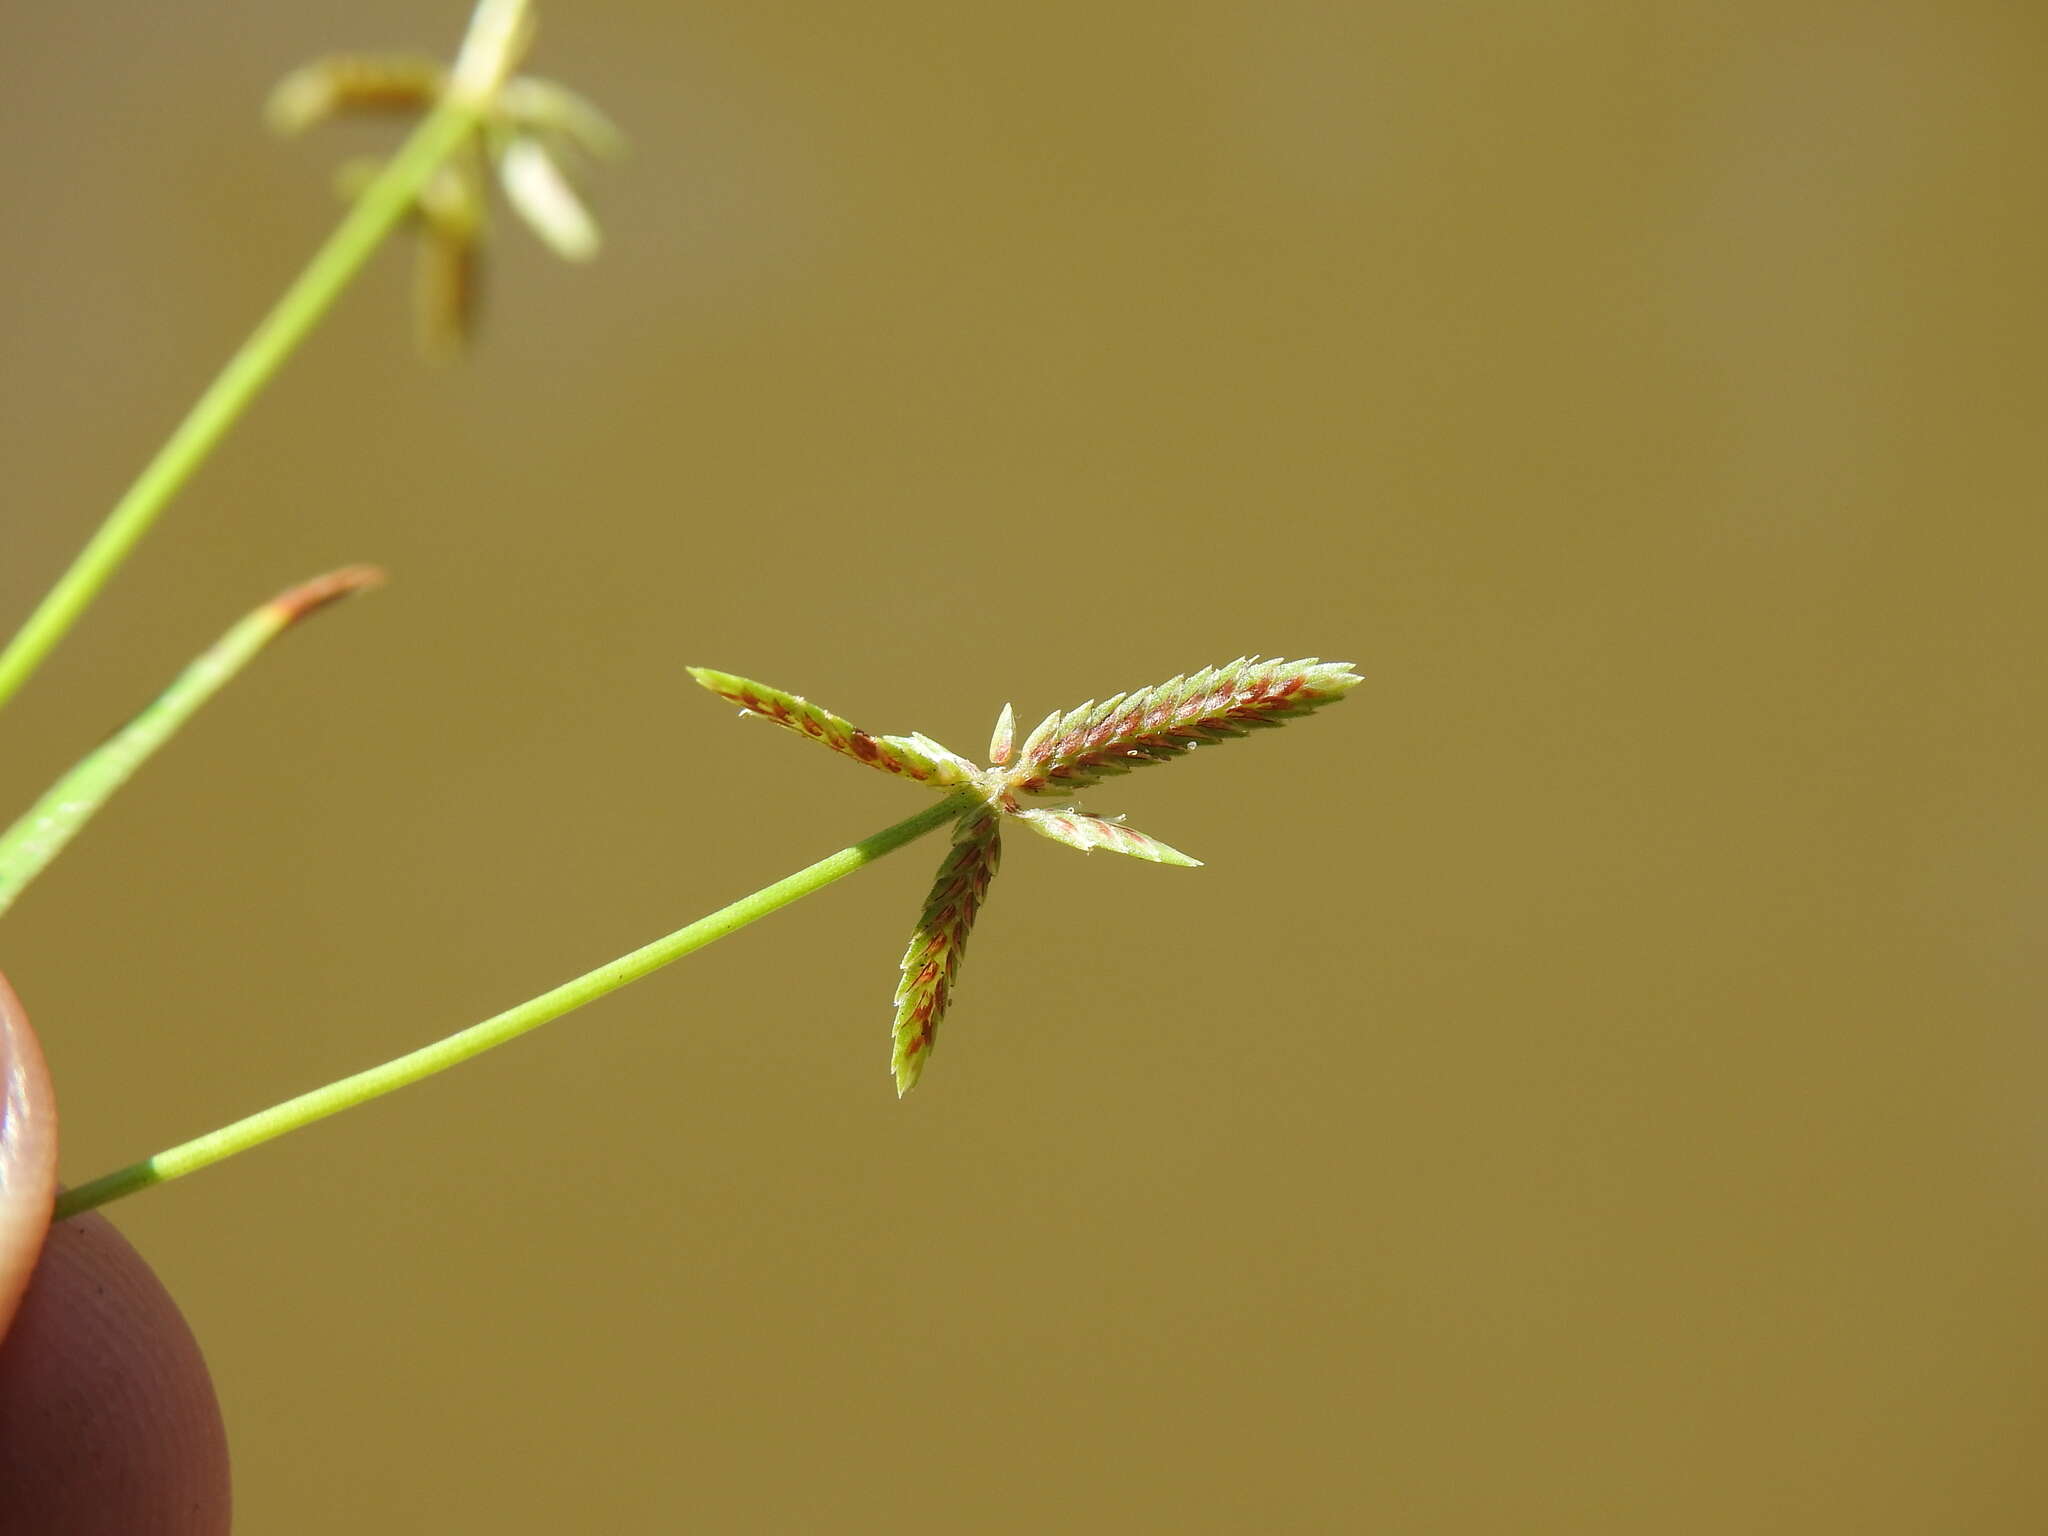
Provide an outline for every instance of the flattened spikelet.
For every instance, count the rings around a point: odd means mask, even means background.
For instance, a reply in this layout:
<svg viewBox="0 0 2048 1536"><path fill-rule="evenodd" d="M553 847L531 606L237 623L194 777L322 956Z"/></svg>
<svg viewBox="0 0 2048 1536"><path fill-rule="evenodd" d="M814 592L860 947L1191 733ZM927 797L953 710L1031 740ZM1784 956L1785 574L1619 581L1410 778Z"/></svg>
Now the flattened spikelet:
<svg viewBox="0 0 2048 1536"><path fill-rule="evenodd" d="M686 669L697 682L720 697L855 760L883 771L937 787L951 787L966 783L971 765L925 738L869 735L835 714L798 696L741 677L704 668L693 667Z"/></svg>
<svg viewBox="0 0 2048 1536"><path fill-rule="evenodd" d="M1030 794L1058 793L1084 787L1149 763L1170 760L1203 745L1247 734L1251 729L1278 725L1333 702L1362 680L1344 663L1323 663L1314 658L1286 662L1241 658L1220 668L1205 668L1190 676L1050 716L1029 735L1006 782L1011 791Z"/></svg>
<svg viewBox="0 0 2048 1536"><path fill-rule="evenodd" d="M1201 863L1158 840L1124 825L1121 820L1077 810L1028 809L1015 812L1017 817L1043 836L1087 852L1104 849L1153 862L1184 867L1199 867Z"/></svg>
<svg viewBox="0 0 2048 1536"><path fill-rule="evenodd" d="M928 1058L938 1025L943 1020L969 932L1000 860L1000 816L994 809L980 806L963 817L956 830L954 843L942 864L901 963L901 980L895 995L892 1065L899 1098L915 1085Z"/></svg>

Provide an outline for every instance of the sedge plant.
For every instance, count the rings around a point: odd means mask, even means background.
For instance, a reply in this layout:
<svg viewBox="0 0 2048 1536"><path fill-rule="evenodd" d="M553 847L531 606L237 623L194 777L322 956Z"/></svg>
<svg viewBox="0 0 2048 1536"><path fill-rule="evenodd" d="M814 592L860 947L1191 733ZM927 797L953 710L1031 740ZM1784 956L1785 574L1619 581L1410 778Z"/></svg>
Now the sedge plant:
<svg viewBox="0 0 2048 1536"><path fill-rule="evenodd" d="M929 834L949 827L950 839L901 961L893 1001L889 1064L899 1098L918 1083L948 1010L967 938L997 870L1006 822L1084 852L1105 850L1168 866L1197 867L1197 860L1073 799L1102 780L1303 716L1341 698L1360 681L1346 663L1242 659L1050 714L1019 742L1012 708L1002 708L983 766L922 735L871 735L805 698L730 673L690 667L690 677L717 696L856 761L935 791L938 797L913 814L639 948L434 1043L293 1098L71 1189L55 1201L58 1220L197 1169L444 1070L609 994ZM577 156L615 153L619 135L593 107L559 85L514 73L533 37L532 13L524 0L480 0L454 65L397 57L335 55L288 76L270 102L273 125L293 133L340 111L420 111L421 124L382 167L350 167L342 181L352 203L340 226L194 406L0 656L0 706L5 704L91 603L150 526L386 237L409 224L418 234L418 316L423 350L446 357L467 338L473 313L488 173L494 171L511 205L560 255L581 261L596 253L599 237L567 170ZM351 567L291 588L239 621L140 713L82 758L0 836L0 915L125 781L184 726L205 701L297 620L382 579L371 567Z"/></svg>

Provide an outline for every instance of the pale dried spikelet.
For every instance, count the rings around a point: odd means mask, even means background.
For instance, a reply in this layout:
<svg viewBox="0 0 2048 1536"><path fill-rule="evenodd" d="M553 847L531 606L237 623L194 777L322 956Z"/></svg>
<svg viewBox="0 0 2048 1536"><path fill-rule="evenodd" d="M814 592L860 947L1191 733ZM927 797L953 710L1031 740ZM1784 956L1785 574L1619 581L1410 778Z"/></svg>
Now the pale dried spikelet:
<svg viewBox="0 0 2048 1536"><path fill-rule="evenodd" d="M512 209L555 254L570 261L588 261L597 255L602 241L595 222L563 169L538 138L523 133L509 137L495 159L500 184Z"/></svg>
<svg viewBox="0 0 2048 1536"><path fill-rule="evenodd" d="M899 1098L915 1085L929 1056L937 1028L945 1016L966 941L1000 860L1000 815L991 807L977 807L961 818L954 835L954 842L929 893L901 965L902 978L895 995L892 1066Z"/></svg>
<svg viewBox="0 0 2048 1536"><path fill-rule="evenodd" d="M1061 810L1039 809L1020 810L1013 813L1040 835L1088 853L1100 848L1156 863L1186 867L1200 867L1200 862L1147 835L1123 825L1120 818L1110 818L1071 808Z"/></svg>
<svg viewBox="0 0 2048 1536"><path fill-rule="evenodd" d="M1170 760L1202 745L1248 734L1251 729L1278 725L1336 700L1362 680L1344 663L1321 663L1317 658L1276 662L1244 657L1219 668L1205 668L1193 675L1049 716L1029 735L1005 781L1010 791L1031 794L1062 793L1150 763Z"/></svg>
<svg viewBox="0 0 2048 1536"><path fill-rule="evenodd" d="M580 155L611 160L624 153L625 139L618 129L586 99L554 83L531 76L507 81L497 97L498 113L486 124L492 160L508 202L533 232L556 254L570 261L588 261L598 253L602 238L571 173Z"/></svg>
<svg viewBox="0 0 2048 1536"><path fill-rule="evenodd" d="M507 81L497 96L505 118L530 131L544 133L557 142L565 142L590 156L609 159L624 155L627 140L618 127L586 98L553 81L531 76L522 76Z"/></svg>
<svg viewBox="0 0 2048 1536"><path fill-rule="evenodd" d="M478 103L490 99L508 81L531 48L537 25L529 0L478 0L451 74L451 89Z"/></svg>
<svg viewBox="0 0 2048 1536"><path fill-rule="evenodd" d="M950 788L967 783L973 766L927 738L869 735L831 712L804 699L742 677L693 666L687 670L700 685L745 710L771 720L838 753L881 770L935 787Z"/></svg>

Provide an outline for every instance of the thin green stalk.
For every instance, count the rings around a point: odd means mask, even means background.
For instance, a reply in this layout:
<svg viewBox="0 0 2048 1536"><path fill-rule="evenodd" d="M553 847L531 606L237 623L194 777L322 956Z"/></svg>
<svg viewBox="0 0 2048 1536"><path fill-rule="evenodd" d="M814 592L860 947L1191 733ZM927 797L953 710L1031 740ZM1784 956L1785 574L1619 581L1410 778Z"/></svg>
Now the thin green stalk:
<svg viewBox="0 0 2048 1536"><path fill-rule="evenodd" d="M434 171L477 129L482 105L467 93L453 92L437 105L356 201L334 232L224 367L108 515L105 521L0 655L0 706L8 701L83 613L177 491L186 483L405 214Z"/></svg>
<svg viewBox="0 0 2048 1536"><path fill-rule="evenodd" d="M922 811L662 938L474 1026L369 1070L342 1079L67 1191L58 1199L53 1219L61 1220L195 1170L446 1069L598 999L833 882L955 818L980 798L974 790L956 792Z"/></svg>
<svg viewBox="0 0 2048 1536"><path fill-rule="evenodd" d="M189 720L191 716L283 630L333 600L377 583L382 575L371 567L350 567L288 589L244 617L182 671L158 697L71 768L0 837L0 915L6 912L27 885L47 866L123 783Z"/></svg>

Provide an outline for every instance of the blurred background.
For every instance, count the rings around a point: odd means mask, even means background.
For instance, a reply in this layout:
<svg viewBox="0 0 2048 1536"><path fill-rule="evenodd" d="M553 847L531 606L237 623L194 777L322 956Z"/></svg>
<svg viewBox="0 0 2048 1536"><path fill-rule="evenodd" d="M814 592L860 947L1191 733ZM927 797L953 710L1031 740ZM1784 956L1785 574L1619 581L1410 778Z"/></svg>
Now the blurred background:
<svg viewBox="0 0 2048 1536"><path fill-rule="evenodd" d="M1005 699L1025 718L1245 652L1352 659L1368 679L1340 711L1087 797L1208 862L1182 872L1012 838L931 1071L900 1105L885 1074L895 965L941 849L932 841L464 1070L114 1209L187 1309L224 1397L244 1530L2038 1532L2048 1520L2048 1206L2041 458L2047 15L2015 0L1488 3L590 4L545 6L533 70L589 92L632 135L632 156L590 182L609 245L593 270L566 268L501 218L480 344L453 369L414 358L405 249L386 250L6 717L0 804L19 807L239 614L292 580L363 559L394 579L281 642L146 771L9 918L0 953L53 1058L73 1182L491 1014L917 809L918 794L736 719L682 674L702 662L807 693L875 731L923 730L976 757ZM273 143L259 117L273 79L323 51L453 48L461 2L108 4L4 7L0 617L11 628L336 216L334 166L396 140L374 124Z"/></svg>

